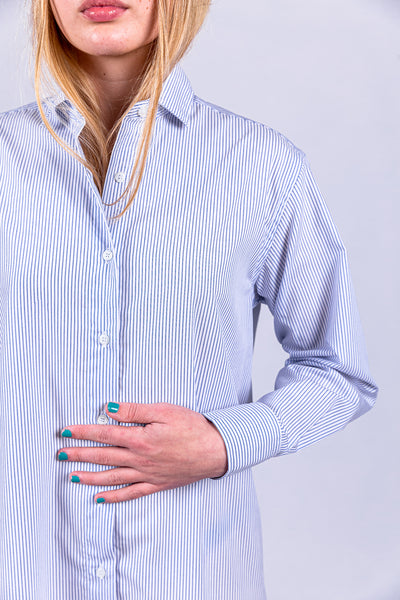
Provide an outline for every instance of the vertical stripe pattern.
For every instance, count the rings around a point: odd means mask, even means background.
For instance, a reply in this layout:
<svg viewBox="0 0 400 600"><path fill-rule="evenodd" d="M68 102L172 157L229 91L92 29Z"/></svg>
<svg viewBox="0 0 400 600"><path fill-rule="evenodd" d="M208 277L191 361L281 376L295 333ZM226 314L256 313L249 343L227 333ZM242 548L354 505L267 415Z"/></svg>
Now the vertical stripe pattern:
<svg viewBox="0 0 400 600"><path fill-rule="evenodd" d="M302 151L273 129L211 104L195 96L179 64L165 81L144 177L135 202L119 222L109 220L124 208L115 203L133 166L147 101L139 102L124 119L114 148L101 198L88 171L56 143L42 123L36 102L0 115L0 600L71 600L265 600L260 519L250 466L298 450L340 429L373 406L378 389L369 374L364 343L344 249ZM57 450L75 442L59 436L65 425L103 423L107 401L152 403L165 401L199 411L217 426L226 443L229 465L227 475L128 502L98 505L92 499L101 488L70 483L68 474L84 465L56 461ZM274 317L276 335L289 357L276 378L275 389L252 402L253 308L261 302L267 304ZM80 153L78 137L85 121L62 94L46 101L46 113L59 136ZM106 467L85 462L84 470L98 472ZM99 446L94 442L82 440L80 446Z"/></svg>

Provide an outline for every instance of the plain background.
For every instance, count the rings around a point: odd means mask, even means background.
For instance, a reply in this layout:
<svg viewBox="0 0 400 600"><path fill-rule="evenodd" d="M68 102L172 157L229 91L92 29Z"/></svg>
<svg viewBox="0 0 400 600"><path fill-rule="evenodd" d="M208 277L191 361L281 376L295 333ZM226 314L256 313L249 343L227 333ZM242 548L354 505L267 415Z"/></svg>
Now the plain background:
<svg viewBox="0 0 400 600"><path fill-rule="evenodd" d="M315 176L347 249L369 354L371 372L381 389L374 409L338 433L294 454L272 459L254 469L263 523L265 576L268 600L400 600L400 472L397 343L399 336L399 210L400 168L399 0L247 0L214 0L207 21L182 64L198 96L281 131L308 155ZM28 69L28 36L24 26L22 0L0 0L3 9L0 24L1 65L0 112L35 99ZM253 399L269 392L286 357L273 336L272 319L266 307L262 307L255 342Z"/></svg>

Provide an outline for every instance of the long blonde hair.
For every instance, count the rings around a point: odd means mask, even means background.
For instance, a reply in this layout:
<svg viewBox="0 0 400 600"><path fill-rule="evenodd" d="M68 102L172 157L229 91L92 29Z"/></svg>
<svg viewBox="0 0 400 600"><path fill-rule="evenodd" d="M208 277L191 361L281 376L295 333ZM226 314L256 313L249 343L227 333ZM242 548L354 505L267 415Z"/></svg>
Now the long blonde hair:
<svg viewBox="0 0 400 600"><path fill-rule="evenodd" d="M139 142L135 161L130 178L124 191L114 204L128 198L126 208L113 219L122 217L134 200L141 182L149 149L158 105L164 80L187 51L202 25L208 11L211 0L157 0L158 36L149 47L148 60L137 90L126 109L108 134L100 117L100 106L93 82L79 64L73 47L60 30L53 15L49 0L31 0L32 38L35 64L34 71L36 97L41 116L47 128L58 143L91 171L96 185L102 194L113 142L124 117L136 102L149 98L149 108ZM86 150L84 160L55 133L48 120L43 109L42 98L42 88L51 88L52 80L56 82L69 100L74 104L85 120L85 126L80 136Z"/></svg>

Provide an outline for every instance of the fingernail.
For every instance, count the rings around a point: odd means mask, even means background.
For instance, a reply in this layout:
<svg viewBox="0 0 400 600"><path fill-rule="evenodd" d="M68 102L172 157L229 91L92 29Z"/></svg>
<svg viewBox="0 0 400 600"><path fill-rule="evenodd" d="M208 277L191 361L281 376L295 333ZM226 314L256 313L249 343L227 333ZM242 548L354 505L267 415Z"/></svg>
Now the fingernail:
<svg viewBox="0 0 400 600"><path fill-rule="evenodd" d="M119 408L119 404L114 402L109 402L107 406L108 411L112 413L114 413L118 412Z"/></svg>
<svg viewBox="0 0 400 600"><path fill-rule="evenodd" d="M76 483L80 482L80 480L79 476L77 476L73 475L71 478L71 482L75 482Z"/></svg>
<svg viewBox="0 0 400 600"><path fill-rule="evenodd" d="M63 452L59 452L61 453L58 456L59 460L68 460L68 456L67 453Z"/></svg>
<svg viewBox="0 0 400 600"><path fill-rule="evenodd" d="M97 498L97 503L105 503L105 499L100 497L101 498Z"/></svg>
<svg viewBox="0 0 400 600"><path fill-rule="evenodd" d="M72 432L68 429L64 429L62 432L62 436L65 437L72 437Z"/></svg>

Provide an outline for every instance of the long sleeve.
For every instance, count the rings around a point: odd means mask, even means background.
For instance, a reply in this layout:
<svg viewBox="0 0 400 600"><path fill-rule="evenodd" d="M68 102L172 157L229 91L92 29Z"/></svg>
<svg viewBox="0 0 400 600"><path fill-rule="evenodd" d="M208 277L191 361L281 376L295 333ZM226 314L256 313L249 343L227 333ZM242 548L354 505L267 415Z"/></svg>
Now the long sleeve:
<svg viewBox="0 0 400 600"><path fill-rule="evenodd" d="M229 468L225 476L253 465L272 457L294 452L338 430L370 409L376 400L377 388L369 374L365 345L348 266L346 251L334 225L305 158L300 173L282 210L272 241L266 250L256 281L255 288L259 301L267 305L273 315L276 337L289 357L277 376L274 390L252 403L239 405L204 415L219 429L227 447Z"/></svg>
<svg viewBox="0 0 400 600"><path fill-rule="evenodd" d="M117 587L123 597L139 596L148 600L195 598L265 600L262 548L262 529L250 466L277 455L292 452L340 428L373 405L376 389L369 377L362 338L343 249L299 149L277 131L196 97L183 71L177 64L164 83L145 174L133 205L120 221L112 222L122 209L118 200L142 130L145 100L136 103L124 118L111 155L102 196L85 168L54 141L44 124L36 102L0 115L0 533L0 598L32 600L83 598L89 600L114 598ZM59 433L68 424L111 426L119 422L105 419L104 405L109 402L173 403L203 414L217 425L226 442L230 476L204 479L129 502L94 504L94 486L70 483L71 461L60 462L56 457L67 441ZM290 357L277 378L275 390L252 402L253 306L266 302L275 317L276 335ZM43 103L49 121L66 144L77 149L84 117L62 92ZM84 468L93 473L103 472L104 466L95 462ZM81 440L81 446L93 446L92 440Z"/></svg>

